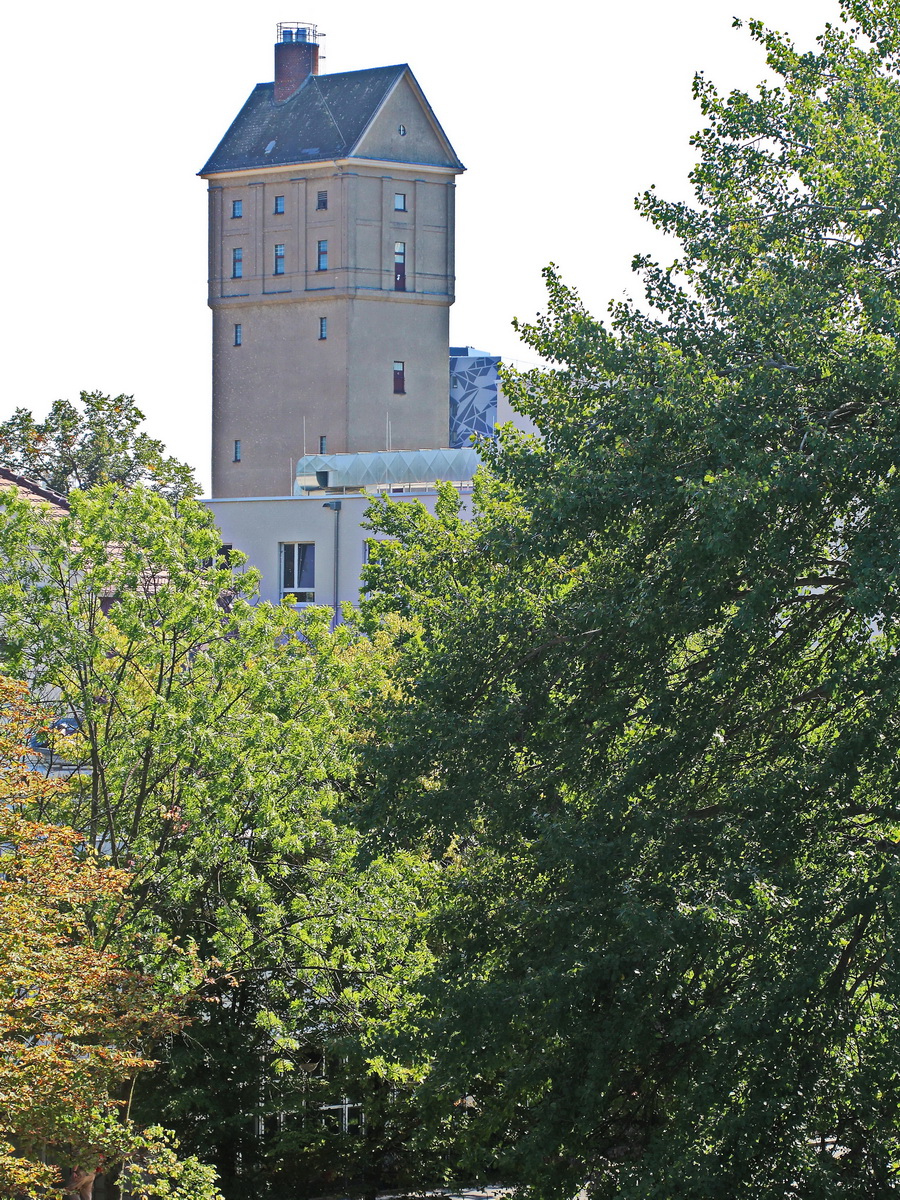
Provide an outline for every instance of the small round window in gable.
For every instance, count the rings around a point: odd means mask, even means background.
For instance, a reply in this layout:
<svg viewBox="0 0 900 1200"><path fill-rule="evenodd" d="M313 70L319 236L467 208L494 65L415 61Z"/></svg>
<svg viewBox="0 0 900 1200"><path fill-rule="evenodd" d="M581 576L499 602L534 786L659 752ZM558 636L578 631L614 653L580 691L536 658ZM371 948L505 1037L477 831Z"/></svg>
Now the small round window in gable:
<svg viewBox="0 0 900 1200"><path fill-rule="evenodd" d="M398 128L398 132L400 136L405 136L407 132L405 125L401 124Z"/></svg>

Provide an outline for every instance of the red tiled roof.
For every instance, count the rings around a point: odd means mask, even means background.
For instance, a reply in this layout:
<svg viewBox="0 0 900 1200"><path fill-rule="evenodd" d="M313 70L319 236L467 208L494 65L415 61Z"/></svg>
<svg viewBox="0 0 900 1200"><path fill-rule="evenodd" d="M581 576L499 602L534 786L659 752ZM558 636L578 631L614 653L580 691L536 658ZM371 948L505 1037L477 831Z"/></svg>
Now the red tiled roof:
<svg viewBox="0 0 900 1200"><path fill-rule="evenodd" d="M42 505L48 505L53 515L61 516L69 512L69 503L65 497L27 478L0 466L0 491L17 490L20 497L35 506Z"/></svg>

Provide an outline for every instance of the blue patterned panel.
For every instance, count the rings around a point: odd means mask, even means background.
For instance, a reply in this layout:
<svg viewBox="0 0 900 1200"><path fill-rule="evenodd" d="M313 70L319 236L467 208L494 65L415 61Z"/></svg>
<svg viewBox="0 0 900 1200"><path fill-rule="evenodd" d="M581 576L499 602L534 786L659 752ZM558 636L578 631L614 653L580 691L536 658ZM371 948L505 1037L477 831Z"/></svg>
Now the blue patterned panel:
<svg viewBox="0 0 900 1200"><path fill-rule="evenodd" d="M450 356L450 448L460 448L469 446L471 437L494 437L497 418L498 396L498 368L501 358L490 356Z"/></svg>

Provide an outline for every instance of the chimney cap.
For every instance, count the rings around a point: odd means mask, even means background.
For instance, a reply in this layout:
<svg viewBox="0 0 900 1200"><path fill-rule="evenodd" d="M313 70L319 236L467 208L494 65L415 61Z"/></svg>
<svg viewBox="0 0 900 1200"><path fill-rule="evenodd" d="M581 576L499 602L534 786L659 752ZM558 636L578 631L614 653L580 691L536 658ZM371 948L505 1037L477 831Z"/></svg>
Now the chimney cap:
<svg viewBox="0 0 900 1200"><path fill-rule="evenodd" d="M308 22L279 22L277 26L277 42L296 42L317 44L319 36L316 25Z"/></svg>

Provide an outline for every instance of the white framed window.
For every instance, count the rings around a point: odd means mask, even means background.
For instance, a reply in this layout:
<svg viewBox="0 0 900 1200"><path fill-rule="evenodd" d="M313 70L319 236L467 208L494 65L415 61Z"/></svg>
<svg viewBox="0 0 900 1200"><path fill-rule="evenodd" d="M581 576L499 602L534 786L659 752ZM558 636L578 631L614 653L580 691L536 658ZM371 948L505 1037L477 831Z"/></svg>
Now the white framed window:
<svg viewBox="0 0 900 1200"><path fill-rule="evenodd" d="M288 599L297 604L315 603L315 543L307 542L282 543L280 547L281 566L280 571L281 586L280 591L282 599Z"/></svg>
<svg viewBox="0 0 900 1200"><path fill-rule="evenodd" d="M285 267L285 244L275 244L274 249L274 262L273 275L283 275Z"/></svg>
<svg viewBox="0 0 900 1200"><path fill-rule="evenodd" d="M324 271L328 269L328 240L319 240L317 243L317 271Z"/></svg>
<svg viewBox="0 0 900 1200"><path fill-rule="evenodd" d="M242 248L234 248L232 251L232 278L242 278L243 272L243 252Z"/></svg>

